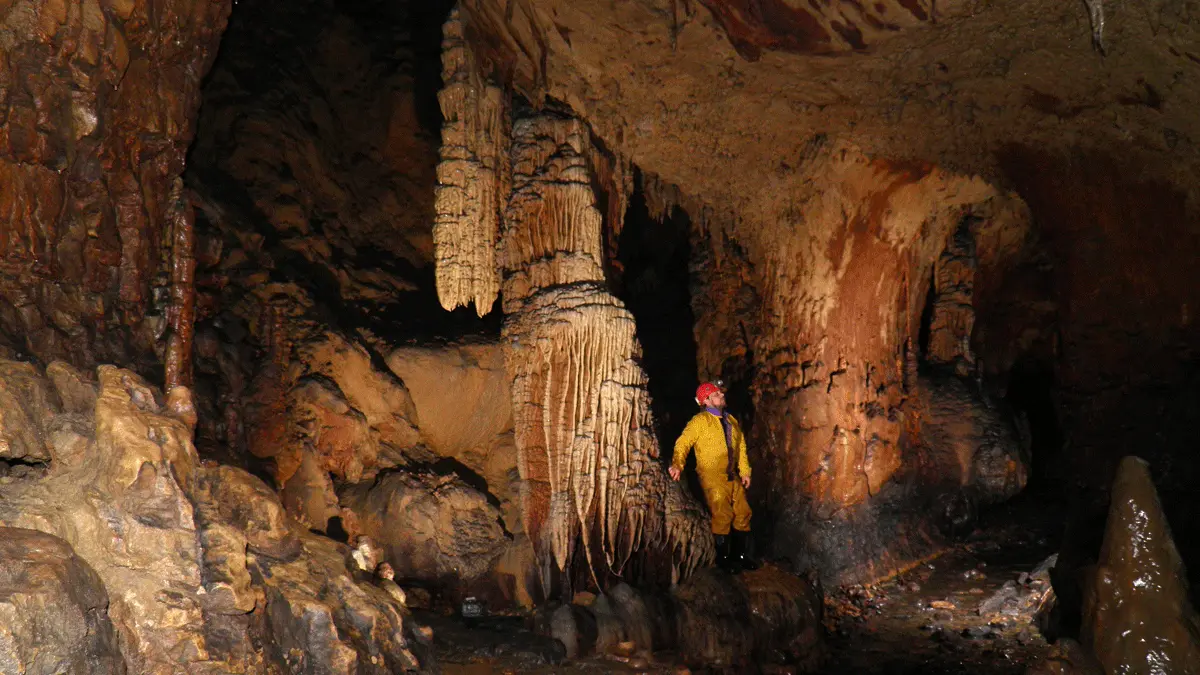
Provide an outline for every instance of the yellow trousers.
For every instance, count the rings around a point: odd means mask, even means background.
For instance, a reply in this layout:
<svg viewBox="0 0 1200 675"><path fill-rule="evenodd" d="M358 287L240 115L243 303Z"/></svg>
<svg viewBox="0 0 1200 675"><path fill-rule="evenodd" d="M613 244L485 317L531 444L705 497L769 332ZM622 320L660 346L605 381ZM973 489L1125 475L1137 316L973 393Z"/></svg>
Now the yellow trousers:
<svg viewBox="0 0 1200 675"><path fill-rule="evenodd" d="M749 532L752 511L747 502L745 490L740 481L716 480L702 480L702 486L711 514L712 533L716 535L729 535L731 524L734 530Z"/></svg>

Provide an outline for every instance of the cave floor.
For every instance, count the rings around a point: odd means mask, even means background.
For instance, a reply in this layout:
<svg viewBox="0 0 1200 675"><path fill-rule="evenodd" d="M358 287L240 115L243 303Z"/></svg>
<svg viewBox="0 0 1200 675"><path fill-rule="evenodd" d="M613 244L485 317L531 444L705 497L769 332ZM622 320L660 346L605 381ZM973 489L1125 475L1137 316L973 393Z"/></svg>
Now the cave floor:
<svg viewBox="0 0 1200 675"><path fill-rule="evenodd" d="M1050 594L1048 557L1056 550L1062 524L1042 502L1029 498L1001 507L981 519L981 526L956 547L892 580L874 586L842 588L826 596L826 625L831 656L821 672L937 675L962 674L1003 675L1024 673L1028 666L1043 659L1050 649L1034 622L1037 610Z"/></svg>
<svg viewBox="0 0 1200 675"><path fill-rule="evenodd" d="M1046 656L1051 649L1035 624L1035 614L1049 594L1048 557L1056 550L1062 525L1045 503L1026 497L982 516L979 528L953 548L891 580L876 585L841 588L826 594L825 606L828 654L819 673L825 674L1018 675ZM457 622L431 618L441 639L438 657L445 675L497 675L507 673L558 673L566 675L602 673L699 673L703 670L680 667L675 654L663 652L641 663L601 656L544 666L545 639L527 632L516 618L500 618L470 627ZM777 674L798 672L786 666L766 666L759 672Z"/></svg>

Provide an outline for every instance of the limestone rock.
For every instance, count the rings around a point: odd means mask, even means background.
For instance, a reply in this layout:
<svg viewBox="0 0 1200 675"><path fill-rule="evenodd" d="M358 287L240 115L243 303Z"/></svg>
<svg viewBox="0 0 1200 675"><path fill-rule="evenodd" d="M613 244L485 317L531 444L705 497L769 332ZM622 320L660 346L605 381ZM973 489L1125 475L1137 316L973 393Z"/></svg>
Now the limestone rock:
<svg viewBox="0 0 1200 675"><path fill-rule="evenodd" d="M89 415L93 414L97 398L97 386L95 382L82 372L65 362L61 361L56 361L49 364L46 369L46 375L56 391L64 412Z"/></svg>
<svg viewBox="0 0 1200 675"><path fill-rule="evenodd" d="M208 613L232 615L245 614L255 609L256 597L251 586L251 578L246 565L247 553L247 539L238 529L222 523L211 523L204 526L201 532L204 595L201 601Z"/></svg>
<svg viewBox="0 0 1200 675"><path fill-rule="evenodd" d="M454 476L392 472L378 479L374 485L353 486L342 493L342 502L357 514L362 530L382 547L398 578L437 581L452 579L471 581L487 573L510 541L500 522L500 511L481 493Z"/></svg>
<svg viewBox="0 0 1200 675"><path fill-rule="evenodd" d="M439 346L435 348L400 347L387 356L388 368L402 380L412 400L415 414L414 423L420 429L421 441L438 455L457 459L487 478L490 486L500 472L492 457L501 444L497 437L511 433L513 416L503 348L494 343ZM516 465L514 448L511 456L496 458L512 467Z"/></svg>
<svg viewBox="0 0 1200 675"><path fill-rule="evenodd" d="M31 530L2 527L0 531L0 672L34 675L70 674L123 675L127 669L118 645L116 633L107 613L109 599L101 579L87 563L75 555L69 544L54 536Z"/></svg>
<svg viewBox="0 0 1200 675"><path fill-rule="evenodd" d="M421 437L413 422L415 415L412 401L402 382L387 369L375 367L372 353L364 346L298 315L280 320L276 327L258 326L259 330L279 330L280 360L290 365L262 369L254 382L248 413L248 446L253 455L274 460L274 477L289 513L311 527L323 531L330 517L341 515L333 481L355 483L373 478L381 470L393 467L406 460L403 451L417 446ZM303 311L294 304L291 311Z"/></svg>
<svg viewBox="0 0 1200 675"><path fill-rule="evenodd" d="M110 366L101 366L98 370L100 390L96 406L96 445L105 466L102 475L107 493L125 501L125 506L146 523L164 527L191 527L192 507L188 497L194 492L195 469L199 459L191 442L192 431L185 423L162 414L157 395L144 381L133 373Z"/></svg>
<svg viewBox="0 0 1200 675"><path fill-rule="evenodd" d="M278 559L292 559L299 551L299 542L292 530L288 518L276 493L260 479L237 467L221 466L201 469L199 477L198 504L206 521L226 523L242 533L251 551L257 554Z"/></svg>
<svg viewBox="0 0 1200 675"><path fill-rule="evenodd" d="M341 515L341 511L333 483L328 473L321 468L319 459L312 452L304 452L300 457L300 464L281 489L281 500L288 513L309 528L324 531L330 519Z"/></svg>
<svg viewBox="0 0 1200 675"><path fill-rule="evenodd" d="M1190 603L1186 571L1174 541L1146 462L1130 455L1122 460L1113 485L1108 520L1097 566L1085 585L1082 643L1093 651L1105 672L1154 675L1200 673L1200 618Z"/></svg>
<svg viewBox="0 0 1200 675"><path fill-rule="evenodd" d="M1029 460L1017 437L1013 426L996 403L986 401L966 383L954 376L921 377L918 384L921 394L922 411L920 440L928 449L927 485L941 484L949 488L966 489L971 498L982 504L993 503L1013 496L1025 487L1029 472Z"/></svg>
<svg viewBox="0 0 1200 675"><path fill-rule="evenodd" d="M301 533L302 554L295 562L286 563L251 557L251 569L255 580L265 588L267 621L269 628L268 651L275 662L290 671L352 675L359 673L383 674L414 671L434 665L427 655L418 656L421 646L407 617L385 591L371 584L353 582L346 568L344 548L327 538Z"/></svg>
<svg viewBox="0 0 1200 675"><path fill-rule="evenodd" d="M0 361L0 459L13 459L28 462L50 462L51 454L43 438L42 425L49 420L55 411L50 398L51 393L45 381L31 364L12 361Z"/></svg>

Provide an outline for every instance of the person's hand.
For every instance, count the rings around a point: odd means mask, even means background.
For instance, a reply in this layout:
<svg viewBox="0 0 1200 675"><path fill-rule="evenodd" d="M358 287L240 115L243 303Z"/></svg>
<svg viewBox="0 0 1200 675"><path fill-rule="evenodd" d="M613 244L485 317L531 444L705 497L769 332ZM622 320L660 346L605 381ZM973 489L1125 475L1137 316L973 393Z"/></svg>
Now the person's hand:
<svg viewBox="0 0 1200 675"><path fill-rule="evenodd" d="M672 466L669 470L669 474L672 480L676 481L680 480L681 472L679 468Z"/></svg>
<svg viewBox="0 0 1200 675"><path fill-rule="evenodd" d="M748 476L741 476L741 483L745 489L749 489L751 482L751 478Z"/></svg>

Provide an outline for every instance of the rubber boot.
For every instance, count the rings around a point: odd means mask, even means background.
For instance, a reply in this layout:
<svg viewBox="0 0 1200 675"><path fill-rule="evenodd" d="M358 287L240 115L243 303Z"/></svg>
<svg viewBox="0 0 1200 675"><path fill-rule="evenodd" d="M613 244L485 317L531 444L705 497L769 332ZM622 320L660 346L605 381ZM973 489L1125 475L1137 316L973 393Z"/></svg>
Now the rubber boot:
<svg viewBox="0 0 1200 675"><path fill-rule="evenodd" d="M730 544L728 535L720 535L714 534L714 540L716 555L715 564L722 570L728 571L730 562Z"/></svg>
<svg viewBox="0 0 1200 675"><path fill-rule="evenodd" d="M759 565L754 556L754 547L753 538L750 532L746 532L734 530L731 534L731 564L737 566L740 571L750 571L758 569Z"/></svg>

